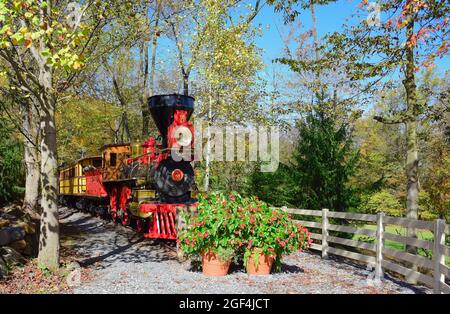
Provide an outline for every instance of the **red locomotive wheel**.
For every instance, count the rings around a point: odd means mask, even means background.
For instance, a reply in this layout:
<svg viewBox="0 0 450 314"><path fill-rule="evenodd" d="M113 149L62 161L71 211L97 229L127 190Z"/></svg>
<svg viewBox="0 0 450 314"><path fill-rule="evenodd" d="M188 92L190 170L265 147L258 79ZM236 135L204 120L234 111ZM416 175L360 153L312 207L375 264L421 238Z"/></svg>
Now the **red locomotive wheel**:
<svg viewBox="0 0 450 314"><path fill-rule="evenodd" d="M143 219L137 219L136 222L136 229L138 233L142 233L146 231L145 229L146 225L146 221Z"/></svg>
<svg viewBox="0 0 450 314"><path fill-rule="evenodd" d="M114 210L112 213L111 211L111 219L113 223L117 223L117 214Z"/></svg>
<svg viewBox="0 0 450 314"><path fill-rule="evenodd" d="M124 226L128 226L130 225L130 221L131 219L128 213L126 212L123 213L122 221L122 225Z"/></svg>

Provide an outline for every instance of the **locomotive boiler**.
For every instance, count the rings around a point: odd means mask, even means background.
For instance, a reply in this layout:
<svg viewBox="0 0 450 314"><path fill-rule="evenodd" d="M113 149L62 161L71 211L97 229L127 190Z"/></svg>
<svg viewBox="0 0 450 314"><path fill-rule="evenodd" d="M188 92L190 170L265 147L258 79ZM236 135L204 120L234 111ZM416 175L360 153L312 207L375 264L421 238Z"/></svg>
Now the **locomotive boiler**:
<svg viewBox="0 0 450 314"><path fill-rule="evenodd" d="M194 127L189 120L194 110L194 98L184 95L172 94L151 96L148 101L149 110L159 133L159 138L150 137L142 143L105 144L101 149L101 155L88 157L79 160L72 165L60 169L59 180L59 191L61 202L98 215L109 217L115 222L134 227L146 237L155 238L176 239L177 231L180 224L180 216L182 212L192 212L196 206L193 192L195 192L194 171L191 163L194 144Z"/></svg>

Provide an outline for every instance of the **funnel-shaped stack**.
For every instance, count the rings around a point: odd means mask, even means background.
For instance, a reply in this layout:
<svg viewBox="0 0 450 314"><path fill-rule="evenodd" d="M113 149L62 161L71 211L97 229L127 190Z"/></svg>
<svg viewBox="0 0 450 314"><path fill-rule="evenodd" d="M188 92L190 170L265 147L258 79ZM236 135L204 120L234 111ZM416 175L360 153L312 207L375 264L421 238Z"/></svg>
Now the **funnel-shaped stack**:
<svg viewBox="0 0 450 314"><path fill-rule="evenodd" d="M176 110L185 110L187 113L187 119L189 119L194 109L194 99L193 97L176 94L172 94L170 95L157 95L150 97L148 101L149 107L150 112L162 138L163 146L167 148L167 136L168 128L172 123L174 119L174 114Z"/></svg>

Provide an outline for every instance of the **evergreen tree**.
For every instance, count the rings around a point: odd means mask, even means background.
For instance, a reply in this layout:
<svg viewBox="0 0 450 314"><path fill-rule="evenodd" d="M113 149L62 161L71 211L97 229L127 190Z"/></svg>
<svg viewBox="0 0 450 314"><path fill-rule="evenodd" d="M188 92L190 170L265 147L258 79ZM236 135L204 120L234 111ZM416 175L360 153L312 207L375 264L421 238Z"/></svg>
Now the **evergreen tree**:
<svg viewBox="0 0 450 314"><path fill-rule="evenodd" d="M348 123L344 122L337 126L334 117L320 107L308 113L305 119L298 122L300 138L295 154L296 164L294 168L295 178L298 185L298 193L295 200L296 205L305 208L316 209L327 208L334 211L345 211L355 205L355 192L348 184L348 180L353 173L360 154L354 149L350 129Z"/></svg>
<svg viewBox="0 0 450 314"><path fill-rule="evenodd" d="M275 172L260 172L260 163L256 163L250 176L249 183L248 194L257 196L262 200L274 206L278 207L283 206L294 207L296 195L298 192L298 186L294 179L294 174L291 167L281 163Z"/></svg>

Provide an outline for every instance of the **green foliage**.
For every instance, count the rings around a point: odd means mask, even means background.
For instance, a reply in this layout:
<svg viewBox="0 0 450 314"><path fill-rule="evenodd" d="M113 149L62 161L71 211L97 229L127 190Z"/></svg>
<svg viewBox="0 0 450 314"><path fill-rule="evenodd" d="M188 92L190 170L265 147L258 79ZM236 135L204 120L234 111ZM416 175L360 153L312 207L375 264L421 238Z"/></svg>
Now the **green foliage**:
<svg viewBox="0 0 450 314"><path fill-rule="evenodd" d="M23 147L17 139L13 137L11 133L7 128L3 120L0 120L0 205L12 200L23 190L23 173L22 169Z"/></svg>
<svg viewBox="0 0 450 314"><path fill-rule="evenodd" d="M361 212L375 214L379 212L383 212L387 215L392 216L402 216L404 212L404 208L395 195L393 195L391 191L387 189L382 190L368 195L364 195L360 204L359 208Z"/></svg>
<svg viewBox="0 0 450 314"><path fill-rule="evenodd" d="M80 98L76 97L58 106L56 115L58 147L58 157L60 162L69 162L77 159L81 157L82 153L86 155L99 155L99 148L105 144L114 142L115 135L114 131L115 125L115 121L121 117L121 108L115 105L86 97ZM139 114L129 110L128 117L132 127L130 131L133 134L140 134Z"/></svg>
<svg viewBox="0 0 450 314"><path fill-rule="evenodd" d="M440 218L439 216L439 212L438 211L434 209L432 199L429 193L425 191L420 191L419 194L419 219L428 220L432 220Z"/></svg>
<svg viewBox="0 0 450 314"><path fill-rule="evenodd" d="M354 172L359 156L358 151L354 149L349 127L345 122L337 127L331 117L319 111L311 111L304 120L299 123L300 140L295 153L296 164L294 168L296 180L299 186L299 192L295 203L304 208L318 209L325 208L337 211L345 211L354 205L354 189L349 186L348 182L350 177Z"/></svg>
<svg viewBox="0 0 450 314"><path fill-rule="evenodd" d="M196 114L205 115L211 109L212 115L209 119L217 121L238 122L253 120L265 120L265 116L261 113L262 109L258 104L263 92L259 83L263 80L257 75L263 68L260 49L253 43L259 34L258 30L246 21L242 16L231 24L233 4L227 2L215 0L198 1L201 9L195 22L201 21L202 28L192 36L194 40L192 48L201 47L195 57L198 74L196 81L196 97L198 105Z"/></svg>
<svg viewBox="0 0 450 314"><path fill-rule="evenodd" d="M181 249L188 255L197 255L209 251L217 254L223 260L229 259L243 242L238 236L238 231L241 227L239 219L239 213L242 209L240 206L241 197L236 194L227 195L219 192L215 192L206 196L200 195L198 201L198 214L195 218L188 219L189 227L178 235L178 239ZM238 198L231 202L231 198Z"/></svg>
<svg viewBox="0 0 450 314"><path fill-rule="evenodd" d="M239 216L241 229L238 234L244 239L243 253L244 263L246 265L250 256L256 251L266 255L274 256L276 269L280 271L281 263L281 258L283 254L288 254L295 251L307 249L311 241L309 231L298 223L296 224L291 220L289 214L282 210L269 207L266 203L259 200L255 197L252 197L243 199L241 212ZM259 260L255 258L255 267L259 265Z"/></svg>
<svg viewBox="0 0 450 314"><path fill-rule="evenodd" d="M381 124L374 120L373 116L377 114L386 114L406 107L404 96L405 92L398 82L393 82L393 87L380 92L376 98L376 106L365 116L354 123L354 141L358 144L360 151L360 160L356 171L351 180L351 185L360 191L362 204L357 209L362 212L372 212L373 208L366 210L365 206L369 198L375 198L378 192L390 194L389 198L392 202L399 203L403 208L401 212L405 212L406 185L404 165L405 161L406 143L404 136L404 126L400 124ZM448 220L449 196L450 187L449 182L449 162L447 145L448 137L445 132L446 128L445 115L445 101L441 99L449 88L449 78L447 72L442 76L436 71L423 71L418 81L418 98L427 105L426 111L418 117L420 125L418 132L418 140L421 171L419 173L420 188L419 197L419 219L431 220L440 217Z"/></svg>
<svg viewBox="0 0 450 314"><path fill-rule="evenodd" d="M225 162L214 161L210 165L211 174L210 175L210 189L214 191L222 191L226 192L239 191L246 191L249 179L252 172L252 162L241 161ZM199 187L202 187L204 183L205 163L204 162L196 164L196 182Z"/></svg>
<svg viewBox="0 0 450 314"><path fill-rule="evenodd" d="M261 172L258 162L254 167L249 179L248 193L251 194L256 195L262 200L274 206L280 207L283 206L293 206L296 195L299 191L298 184L295 180L295 177L291 167L280 163L278 169L274 172Z"/></svg>
<svg viewBox="0 0 450 314"><path fill-rule="evenodd" d="M3 1L0 5L0 10L2 26L0 30L0 47L4 49L9 49L12 45L29 49L40 47L35 52L39 54L39 57L46 61L47 65L57 68L61 68L65 70L77 70L82 67L83 63L82 57L76 53L76 49L85 41L89 31L88 26L81 22L77 24L75 28L71 28L68 24L63 12L56 7L53 7L45 13L48 22L42 23L43 6L47 7L47 2L26 0L26 1L14 0L16 1Z"/></svg>
<svg viewBox="0 0 450 314"><path fill-rule="evenodd" d="M337 123L333 117L322 111L316 110L308 113L305 119L298 122L299 140L294 155L294 163L290 165L280 164L278 170L272 173L260 173L256 165L249 181L249 191L274 206L293 206L299 208L307 208L314 209L329 208L330 210L347 211L357 206L358 201L355 187L350 185L350 179L355 171L359 158L359 153L354 147L352 136L348 123Z"/></svg>
<svg viewBox="0 0 450 314"><path fill-rule="evenodd" d="M355 142L359 144L360 158L357 168L351 179L351 184L363 194L371 194L382 189L391 189L397 197L406 189L404 183L404 177L405 173L403 168L404 160L404 152L406 145L401 133L402 129L400 125L387 125L376 122L370 115L355 122L353 135Z"/></svg>

